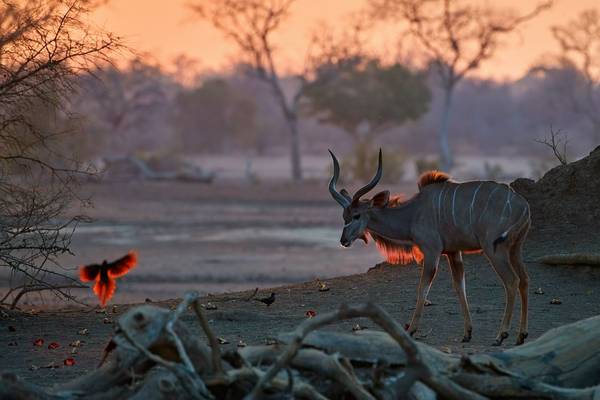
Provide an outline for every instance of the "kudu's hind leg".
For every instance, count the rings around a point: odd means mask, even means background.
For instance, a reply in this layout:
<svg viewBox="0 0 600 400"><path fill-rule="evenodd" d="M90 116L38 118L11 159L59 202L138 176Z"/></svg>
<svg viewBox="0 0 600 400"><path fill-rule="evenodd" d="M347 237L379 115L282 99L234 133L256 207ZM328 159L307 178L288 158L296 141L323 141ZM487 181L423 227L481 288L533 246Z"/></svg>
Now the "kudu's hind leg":
<svg viewBox="0 0 600 400"><path fill-rule="evenodd" d="M511 266L508 248L505 244L500 244L495 251L491 246L484 251L490 262L501 280L505 290L506 300L504 314L498 334L493 344L497 346L501 345L504 339L508 338L508 333L511 323L519 278Z"/></svg>
<svg viewBox="0 0 600 400"><path fill-rule="evenodd" d="M525 265L522 260L522 247L528 229L524 229L524 233L520 235L518 239L510 250L510 262L519 278L519 286L518 286L521 302L520 324L518 337L516 343L518 345L523 344L528 335L528 295L529 277Z"/></svg>
<svg viewBox="0 0 600 400"><path fill-rule="evenodd" d="M464 320L464 334L462 342L470 342L472 335L472 324L466 293L464 266L461 252L447 254L452 275L453 286L458 297L463 314Z"/></svg>
<svg viewBox="0 0 600 400"><path fill-rule="evenodd" d="M408 333L412 335L417 331L419 322L423 312L424 304L434 279L437 273L440 255L439 251L437 254L429 254L425 253L423 266L417 291L417 300L416 307L409 325L407 328Z"/></svg>

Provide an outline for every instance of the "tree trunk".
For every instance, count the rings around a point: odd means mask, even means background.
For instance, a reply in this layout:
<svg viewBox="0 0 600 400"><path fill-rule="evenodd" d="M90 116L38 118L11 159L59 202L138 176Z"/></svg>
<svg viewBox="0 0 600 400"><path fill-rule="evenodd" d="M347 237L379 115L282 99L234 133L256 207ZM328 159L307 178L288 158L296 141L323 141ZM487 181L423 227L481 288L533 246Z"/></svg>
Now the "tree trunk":
<svg viewBox="0 0 600 400"><path fill-rule="evenodd" d="M291 167L292 177L293 181L298 182L302 180L302 170L301 165L300 146L297 117L294 112L294 115L286 114L286 119L290 130L291 136L290 144L291 156Z"/></svg>
<svg viewBox="0 0 600 400"><path fill-rule="evenodd" d="M453 85L444 88L445 95L441 122L438 134L438 140L440 148L440 166L443 171L449 171L453 166L453 159L448 139L449 122L451 113L452 98L454 87Z"/></svg>
<svg viewBox="0 0 600 400"><path fill-rule="evenodd" d="M276 74L272 73L268 80L272 88L277 99L291 134L290 146L291 152L291 169L293 181L297 182L302 180L302 175L300 149L297 114L294 104L290 106Z"/></svg>

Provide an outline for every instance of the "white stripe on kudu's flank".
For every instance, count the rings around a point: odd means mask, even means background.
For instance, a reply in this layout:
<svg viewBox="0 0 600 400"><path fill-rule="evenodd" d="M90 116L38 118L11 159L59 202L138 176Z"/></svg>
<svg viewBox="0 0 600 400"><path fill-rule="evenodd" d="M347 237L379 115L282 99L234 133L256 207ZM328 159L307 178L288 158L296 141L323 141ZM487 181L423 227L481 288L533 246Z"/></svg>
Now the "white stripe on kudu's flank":
<svg viewBox="0 0 600 400"><path fill-rule="evenodd" d="M476 189L474 193L473 198L470 205L469 214L469 224L472 225L473 221L472 217L473 213L474 205L476 198L478 192L484 182L481 182Z"/></svg>
<svg viewBox="0 0 600 400"><path fill-rule="evenodd" d="M442 196L444 192L445 188L445 183L444 183L440 192L438 199L438 224L441 220L441 210Z"/></svg>
<svg viewBox="0 0 600 400"><path fill-rule="evenodd" d="M509 207L509 213L506 218L507 220L510 216L511 212L510 203L511 191L509 187L507 185L507 196L506 201L503 207L500 218L501 221L505 218L504 215L506 208Z"/></svg>
<svg viewBox="0 0 600 400"><path fill-rule="evenodd" d="M454 191L452 201L452 213L453 223L455 227L457 225L455 215L455 201L457 190L458 189L460 185L456 185Z"/></svg>
<svg viewBox="0 0 600 400"><path fill-rule="evenodd" d="M527 209L526 206L520 216L515 223L510 226L502 235L502 236L506 236L515 226L521 222L521 220L526 213L527 211Z"/></svg>
<svg viewBox="0 0 600 400"><path fill-rule="evenodd" d="M495 187L490 194L483 210L479 217L478 221L482 221L481 220L486 211L490 201L492 197L495 192L500 186L499 185Z"/></svg>

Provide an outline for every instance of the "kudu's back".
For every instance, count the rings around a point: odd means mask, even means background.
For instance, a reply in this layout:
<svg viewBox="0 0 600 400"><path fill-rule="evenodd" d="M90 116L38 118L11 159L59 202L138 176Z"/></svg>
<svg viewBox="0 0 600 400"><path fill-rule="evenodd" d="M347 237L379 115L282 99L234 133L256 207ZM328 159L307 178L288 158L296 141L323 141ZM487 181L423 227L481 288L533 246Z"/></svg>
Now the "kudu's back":
<svg viewBox="0 0 600 400"><path fill-rule="evenodd" d="M460 183L454 182L443 177L439 177L435 180L420 179L420 189L421 211L417 221L417 225L422 224L434 226L442 241L445 251L476 250L485 249L491 246L495 247L502 242L511 241L525 234L529 226L530 216L529 206L526 200L507 185L491 181L476 181Z"/></svg>

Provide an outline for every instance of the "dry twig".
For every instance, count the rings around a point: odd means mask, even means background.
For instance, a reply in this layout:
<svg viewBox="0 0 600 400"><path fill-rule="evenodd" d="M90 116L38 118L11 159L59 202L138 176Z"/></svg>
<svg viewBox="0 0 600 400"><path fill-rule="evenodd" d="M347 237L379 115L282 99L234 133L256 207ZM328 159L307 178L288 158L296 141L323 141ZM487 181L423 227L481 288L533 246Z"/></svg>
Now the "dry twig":
<svg viewBox="0 0 600 400"><path fill-rule="evenodd" d="M221 359L220 345L217 337L211 329L203 309L198 299L195 299L192 303L193 309L208 340L211 348L212 369L214 374L218 377L223 377L223 369Z"/></svg>
<svg viewBox="0 0 600 400"><path fill-rule="evenodd" d="M550 128L550 137L542 139L535 139L536 142L544 145L550 148L556 158L562 165L568 165L567 152L568 138L563 132L559 130L555 131L551 126ZM564 134L564 139L560 137Z"/></svg>

